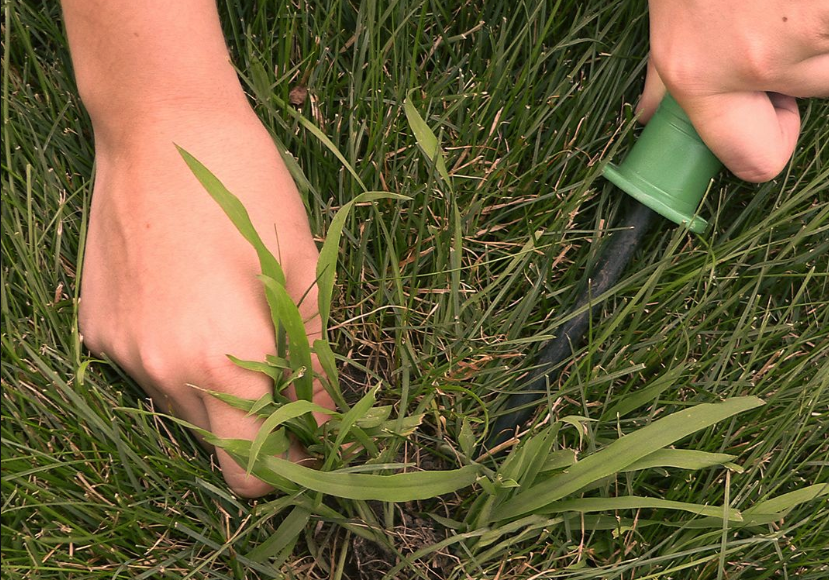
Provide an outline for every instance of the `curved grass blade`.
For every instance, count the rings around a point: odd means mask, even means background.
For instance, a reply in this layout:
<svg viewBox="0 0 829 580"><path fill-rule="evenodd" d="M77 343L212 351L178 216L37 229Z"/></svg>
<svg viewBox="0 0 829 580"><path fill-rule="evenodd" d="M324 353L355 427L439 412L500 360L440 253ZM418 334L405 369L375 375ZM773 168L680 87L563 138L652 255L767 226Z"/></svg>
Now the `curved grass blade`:
<svg viewBox="0 0 829 580"><path fill-rule="evenodd" d="M642 470L657 467L667 467L691 470L696 470L723 465L732 461L737 456L720 453L712 453L695 450L677 449L661 449L631 464L621 471L625 472Z"/></svg>
<svg viewBox="0 0 829 580"><path fill-rule="evenodd" d="M252 223L248 213L241 201L224 186L221 181L200 162L184 149L176 145L178 151L192 172L212 198L218 203L237 229L254 248L259 259L262 273L272 278L284 286L285 278L282 268L272 253L268 250Z"/></svg>
<svg viewBox="0 0 829 580"><path fill-rule="evenodd" d="M337 213L330 224L326 238L321 249L317 265L318 305L322 325L323 339L327 340L327 327L336 274L336 265L340 239L347 218L352 208L356 204L374 201L381 199L388 199L409 200L409 197L389 192L364 192L345 204Z"/></svg>
<svg viewBox="0 0 829 580"><path fill-rule="evenodd" d="M411 102L411 96L414 92L414 88L408 92L404 105L404 112L418 144L429 160L434 163L439 175L450 188L452 187L451 179L448 173L444 157L437 138L434 133Z"/></svg>
<svg viewBox="0 0 829 580"><path fill-rule="evenodd" d="M606 511L648 509L662 509L684 511L703 516L712 516L721 517L725 509L721 506L714 506L638 496L623 496L612 498L583 498L552 503L535 512L539 514L573 511L583 513ZM727 512L729 521L742 522L744 517L738 510L729 508Z"/></svg>
<svg viewBox="0 0 829 580"><path fill-rule="evenodd" d="M275 476L286 479L311 490L346 499L402 502L427 499L454 492L475 482L479 471L478 466L470 465L455 470L443 471L426 471L386 475L343 473L339 471L323 472L304 467L278 457L264 456L259 459L252 473L267 483Z"/></svg>
<svg viewBox="0 0 829 580"><path fill-rule="evenodd" d="M273 304L275 317L285 330L288 339L290 355L288 361L292 369L297 375L295 386L297 398L311 402L313 395L313 371L310 347L302 318L296 305L283 285L276 280L265 275L259 277L273 296Z"/></svg>
<svg viewBox="0 0 829 580"><path fill-rule="evenodd" d="M310 519L311 513L307 508L298 504L285 518L274 533L265 541L257 546L245 556L250 559L257 562L262 562L279 554L291 550Z"/></svg>
<svg viewBox="0 0 829 580"><path fill-rule="evenodd" d="M272 365L263 362L243 360L231 355L226 356L236 365L244 369L265 374L276 382L280 380L283 376L283 373L277 368Z"/></svg>
<svg viewBox="0 0 829 580"><path fill-rule="evenodd" d="M378 385L372 389L345 414L340 419L339 429L334 444L334 449L339 450L345 439L357 420L366 414L373 406L376 400L376 394L380 387ZM336 453L329 453L326 461L324 469L329 469L336 457Z"/></svg>
<svg viewBox="0 0 829 580"><path fill-rule="evenodd" d="M689 435L734 415L764 405L763 401L755 397L741 397L714 404L701 404L672 414L621 438L599 451L578 462L566 471L525 489L493 510L492 515L493 520L507 520L536 511L577 491L598 480L623 470L635 462Z"/></svg>
<svg viewBox="0 0 829 580"><path fill-rule="evenodd" d="M255 438L251 443L248 460L247 473L250 474L257 459L269 435L277 427L288 420L313 412L331 414L335 413L309 401L299 400L282 406L272 413L262 424Z"/></svg>
<svg viewBox="0 0 829 580"><path fill-rule="evenodd" d="M274 95L271 95L274 101L278 103L284 110L288 114L296 120L322 143L326 148L330 150L352 176L364 192L367 188L355 170L331 140L315 125L309 120L289 106L283 101Z"/></svg>

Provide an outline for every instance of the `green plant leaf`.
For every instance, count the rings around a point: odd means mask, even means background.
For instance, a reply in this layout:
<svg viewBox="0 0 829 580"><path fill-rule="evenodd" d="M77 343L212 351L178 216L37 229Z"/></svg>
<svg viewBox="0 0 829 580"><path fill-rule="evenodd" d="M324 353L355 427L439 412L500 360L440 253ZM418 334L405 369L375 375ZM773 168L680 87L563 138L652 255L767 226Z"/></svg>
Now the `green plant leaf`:
<svg viewBox="0 0 829 580"><path fill-rule="evenodd" d="M469 421L467 417L463 417L462 424L458 438L458 443L463 453L468 457L472 457L474 451L476 439Z"/></svg>
<svg viewBox="0 0 829 580"><path fill-rule="evenodd" d="M303 400L299 400L283 405L276 410L263 422L251 444L246 471L250 474L266 440L270 434L276 427L289 420L303 415L316 412L317 413L334 414L334 412L329 410L309 401Z"/></svg>
<svg viewBox="0 0 829 580"><path fill-rule="evenodd" d="M658 450L668 446L689 435L734 415L764 405L763 401L755 397L741 397L714 404L702 404L674 413L617 440L606 447L576 463L566 471L528 488L524 488L512 498L493 510L492 517L496 520L510 520L522 515L531 513L565 497L600 479L621 471L637 461Z"/></svg>
<svg viewBox="0 0 829 580"><path fill-rule="evenodd" d="M248 413L251 413L258 400L248 399L229 394L190 385L229 405L234 408L242 410Z"/></svg>
<svg viewBox="0 0 829 580"><path fill-rule="evenodd" d="M414 88L408 92L404 105L404 111L409 124L412 129L416 140L420 148L431 162L435 163L438 173L445 183L451 188L452 184L446 166L445 160L436 136L411 102L411 97L414 92Z"/></svg>
<svg viewBox="0 0 829 580"><path fill-rule="evenodd" d="M356 171L343 155L332 141L315 125L309 120L289 106L283 101L274 95L270 96L282 107L284 111L292 117L322 143L326 148L330 150L352 176L363 191L366 191L366 187Z"/></svg>
<svg viewBox="0 0 829 580"><path fill-rule="evenodd" d="M520 446L516 448L507 456L498 472L501 477L516 480L523 485L531 483L535 478L535 474L544 469L545 464L550 453L549 449L553 443L561 427L559 423L554 424L524 439Z"/></svg>
<svg viewBox="0 0 829 580"><path fill-rule="evenodd" d="M322 246L317 264L318 307L322 325L323 339L327 341L327 329L331 303L336 275L337 256L339 251L339 243L346 220L351 210L355 204L364 203L384 199L410 200L409 197L388 192L364 192L342 206L333 219L328 229L325 241Z"/></svg>
<svg viewBox="0 0 829 580"><path fill-rule="evenodd" d="M340 471L322 472L261 452L252 473L258 478L287 493L293 493L304 488L341 498L372 501L402 502L428 499L459 490L476 482L479 474L479 466L469 465L456 470L436 471L423 471L388 475L358 474ZM171 420L202 435L207 442L225 450L241 465L245 465L251 451L251 442L246 440L218 438L210 432L176 417L170 417ZM139 414L156 415L156 413L135 410Z"/></svg>
<svg viewBox="0 0 829 580"><path fill-rule="evenodd" d="M311 402L313 395L313 370L310 347L304 324L298 308L283 285L276 280L261 274L261 279L274 298L272 306L275 310L275 316L286 332L288 339L290 355L288 361L297 377L295 383L296 397Z"/></svg>
<svg viewBox="0 0 829 580"><path fill-rule="evenodd" d="M322 339L318 339L313 342L312 348L318 359L325 375L326 381L322 381L325 388L334 401L338 408L347 411L350 407L345 400L339 388L339 374L337 369L335 356L328 341Z"/></svg>
<svg viewBox="0 0 829 580"><path fill-rule="evenodd" d="M330 495L349 499L400 502L428 499L456 491L474 483L478 473L478 467L472 465L449 471L426 471L388 475L358 474L316 471L273 456L263 456L259 462L261 467L255 468L253 474L268 483L275 476L284 478L309 489Z"/></svg>
<svg viewBox="0 0 829 580"><path fill-rule="evenodd" d="M257 562L263 562L284 552L292 549L298 538L310 520L311 512L302 505L297 505L283 520L277 529L270 537L248 553L247 558Z"/></svg>
<svg viewBox="0 0 829 580"><path fill-rule="evenodd" d="M347 436L357 420L368 412L372 407L376 400L376 394L380 387L379 385L372 389L365 395L346 413L340 417L339 428L333 447L336 449L340 449ZM337 456L333 453L328 455L325 468L329 468Z"/></svg>
<svg viewBox="0 0 829 580"><path fill-rule="evenodd" d="M541 473L567 468L576 463L576 452L572 449L563 449L561 450L553 451L548 454L541 470Z"/></svg>
<svg viewBox="0 0 829 580"><path fill-rule="evenodd" d="M642 458L627 466L623 471L627 472L647 469L657 467L668 467L692 470L697 470L722 465L733 460L737 456L719 453L712 453L694 450L674 449L661 449Z"/></svg>
<svg viewBox="0 0 829 580"><path fill-rule="evenodd" d="M813 485L760 502L750 508L745 510L745 514L753 516L783 513L795 507L800 504L822 497L829 496L829 483Z"/></svg>
<svg viewBox="0 0 829 580"><path fill-rule="evenodd" d="M603 511L632 510L649 508L654 509L663 509L684 511L704 516L714 516L721 517L724 512L723 506L713 506L637 496L623 496L612 498L582 498L552 503L533 513L544 514L553 514L568 511L573 511L584 513ZM727 509L729 521L743 522L743 517L737 509Z"/></svg>
<svg viewBox="0 0 829 580"><path fill-rule="evenodd" d="M282 268L272 253L268 250L252 223L248 213L241 201L224 186L221 181L200 162L184 149L176 145L179 152L192 172L212 198L218 203L237 229L254 248L259 259L262 274L268 276L284 286L285 278Z"/></svg>
<svg viewBox="0 0 829 580"><path fill-rule="evenodd" d="M265 374L275 381L279 381L282 377L283 373L272 365L263 362L243 360L231 355L226 356L236 365L244 369Z"/></svg>
<svg viewBox="0 0 829 580"><path fill-rule="evenodd" d="M672 387L687 370L689 365L685 364L680 364L657 378L650 384L646 388L638 390L628 394L601 416L603 421L611 420L617 417L622 417L634 410L654 400L661 394L668 389Z"/></svg>

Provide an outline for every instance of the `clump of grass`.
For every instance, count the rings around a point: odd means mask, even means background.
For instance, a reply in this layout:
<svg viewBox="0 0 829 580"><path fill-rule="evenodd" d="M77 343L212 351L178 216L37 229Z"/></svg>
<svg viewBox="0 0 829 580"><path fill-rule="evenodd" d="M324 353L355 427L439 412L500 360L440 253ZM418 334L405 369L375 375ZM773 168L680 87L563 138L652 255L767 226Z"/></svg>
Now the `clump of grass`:
<svg viewBox="0 0 829 580"><path fill-rule="evenodd" d="M603 304L603 316L546 396L534 422L507 459L480 457L475 448L509 392L532 371L535 353L561 322L594 256L593 245L614 223L620 195L598 178L602 164L628 147L636 135L631 111L641 85L647 30L644 3L519 2L454 5L415 0L386 4L308 1L295 4L223 3L226 36L257 112L280 142L320 239L330 237L337 211L365 191L395 192L409 198L355 206L342 221L328 337L339 382L391 411L384 421L423 417L409 437L384 439L385 463L410 462L425 470L446 470L476 460L484 476L475 484L434 500L372 503L362 499L325 499L303 490L251 503L234 498L187 430L155 414L147 398L116 368L88 358L74 332L78 266L89 202L93 153L90 126L76 99L57 6L4 5L2 273L2 560L4 576L52 578L359 578L392 577L489 578L823 578L826 574L829 407L829 210L825 101L804 101L801 143L786 171L773 182L755 187L723 175L700 208L713 227L704 239L672 227L651 233L627 275ZM691 434L635 469L618 467L533 514L508 513L580 464L679 413L748 401L766 402ZM447 175L407 117L407 101L437 139ZM309 96L299 108L289 106L290 90L301 83Z"/></svg>

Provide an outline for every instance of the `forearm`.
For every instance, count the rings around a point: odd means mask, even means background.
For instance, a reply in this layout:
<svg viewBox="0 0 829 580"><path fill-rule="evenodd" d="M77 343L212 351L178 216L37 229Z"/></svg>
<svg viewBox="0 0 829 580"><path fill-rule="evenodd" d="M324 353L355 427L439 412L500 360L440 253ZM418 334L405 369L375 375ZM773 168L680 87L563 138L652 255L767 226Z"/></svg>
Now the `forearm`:
<svg viewBox="0 0 829 580"><path fill-rule="evenodd" d="M163 2L159 0L143 0L139 2L124 0L62 0L68 37L80 95L95 124L96 133L107 130L111 119L118 118L119 122L149 114L158 114L168 104L173 108L182 106L209 107L245 105L245 97L229 59L214 0L179 0Z"/></svg>

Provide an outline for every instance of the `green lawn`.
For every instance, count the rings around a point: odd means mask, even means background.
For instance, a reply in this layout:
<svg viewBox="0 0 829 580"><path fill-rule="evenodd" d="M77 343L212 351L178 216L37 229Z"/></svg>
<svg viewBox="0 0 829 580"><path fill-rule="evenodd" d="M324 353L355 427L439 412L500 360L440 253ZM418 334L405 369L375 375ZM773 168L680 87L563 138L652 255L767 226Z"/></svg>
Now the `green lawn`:
<svg viewBox="0 0 829 580"><path fill-rule="evenodd" d="M316 234L323 242L337 210L366 189L409 196L355 206L342 231L331 317L342 388L352 403L378 384L377 405L390 405L398 428L409 417L424 415L414 434L381 438L374 464L405 463L432 471L477 467L479 481L436 499L397 503L338 498L303 489L250 502L231 496L210 458L183 427L153 414L144 393L115 367L88 357L76 333L78 270L92 186L93 146L90 123L77 98L58 3L4 2L2 246L2 578L221 578L646 579L822 579L829 576L829 187L829 101L802 101L804 131L793 161L776 180L758 187L722 174L699 210L713 225L703 237L663 223L651 232L623 279L607 297L586 341L548 392L530 430L510 455L483 459L476 445L510 393L531 374L535 354L565 318L596 255L596 241L610 234L624 197L599 176L604 162L622 157L638 131L632 111L642 85L647 42L645 2L503 1L438 3L430 0L251 2L220 2L228 42L257 113L294 158L293 168ZM656 442L659 428L675 434L695 421L713 423L716 412L724 418L671 445L707 455L665 451L622 466L626 446ZM404 109L406 99L440 142L446 171L421 147ZM291 89L304 83L308 96L299 108L288 105ZM590 484L567 489L563 483L590 469Z"/></svg>

